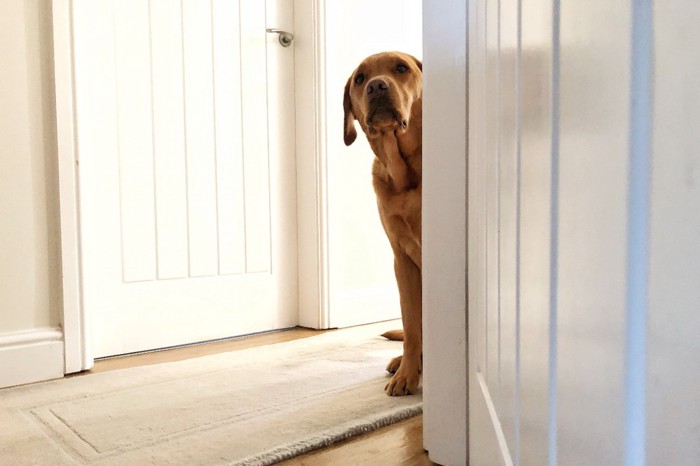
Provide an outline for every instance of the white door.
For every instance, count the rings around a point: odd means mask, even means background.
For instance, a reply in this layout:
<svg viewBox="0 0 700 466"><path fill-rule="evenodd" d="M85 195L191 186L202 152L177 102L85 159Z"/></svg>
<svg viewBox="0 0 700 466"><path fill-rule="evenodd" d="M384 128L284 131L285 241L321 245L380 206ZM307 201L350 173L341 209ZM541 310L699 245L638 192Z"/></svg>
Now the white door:
<svg viewBox="0 0 700 466"><path fill-rule="evenodd" d="M293 326L297 323L295 167L293 110L293 47L282 48L276 34L266 34L266 28L292 29L292 2L248 0L74 0L73 19L77 147L79 163L80 221L84 310L92 330L93 355L97 357L151 349Z"/></svg>

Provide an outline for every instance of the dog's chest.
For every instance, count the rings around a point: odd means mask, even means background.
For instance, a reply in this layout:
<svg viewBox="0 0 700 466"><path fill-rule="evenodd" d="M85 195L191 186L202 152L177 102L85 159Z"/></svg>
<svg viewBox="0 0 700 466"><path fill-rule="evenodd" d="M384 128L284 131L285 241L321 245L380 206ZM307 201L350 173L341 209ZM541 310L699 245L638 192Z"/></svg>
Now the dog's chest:
<svg viewBox="0 0 700 466"><path fill-rule="evenodd" d="M400 192L392 192L379 188L377 194L378 207L381 220L387 235L393 247L405 250L420 248L421 242L421 186Z"/></svg>
<svg viewBox="0 0 700 466"><path fill-rule="evenodd" d="M385 198L378 198L379 208L384 211L384 215L401 221L410 227L416 221L416 217L420 212L420 187L403 191L403 192L391 194Z"/></svg>

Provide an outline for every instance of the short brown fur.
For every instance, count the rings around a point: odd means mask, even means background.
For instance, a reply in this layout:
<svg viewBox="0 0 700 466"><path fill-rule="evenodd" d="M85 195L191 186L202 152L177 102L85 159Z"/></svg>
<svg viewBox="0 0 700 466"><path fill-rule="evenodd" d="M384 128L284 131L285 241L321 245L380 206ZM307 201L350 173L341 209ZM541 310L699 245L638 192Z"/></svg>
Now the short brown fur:
<svg viewBox="0 0 700 466"><path fill-rule="evenodd" d="M351 75L346 84L344 98L344 140L346 145L352 144L357 135L353 121L358 121L375 155L372 172L380 218L394 253L394 266L400 297L404 339L403 355L390 361L387 370L393 374L385 389L389 395L415 394L419 384L422 367L421 210L422 146L422 63L412 56L397 52L384 52L366 58ZM400 331L387 336L393 339L400 339Z"/></svg>

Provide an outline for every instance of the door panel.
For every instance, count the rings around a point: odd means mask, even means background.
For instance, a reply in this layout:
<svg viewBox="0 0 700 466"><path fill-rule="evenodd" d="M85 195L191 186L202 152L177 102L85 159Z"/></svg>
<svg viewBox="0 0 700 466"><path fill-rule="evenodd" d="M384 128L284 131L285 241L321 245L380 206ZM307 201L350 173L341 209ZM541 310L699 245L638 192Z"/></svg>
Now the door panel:
<svg viewBox="0 0 700 466"><path fill-rule="evenodd" d="M216 65L213 59L212 27L213 19L210 3L193 0L182 0L182 39L185 122L186 179L189 249L189 274L193 277L214 275L218 273L217 191L216 174L217 153L215 133L214 86L225 85L225 82L214 83L213 70Z"/></svg>
<svg viewBox="0 0 700 466"><path fill-rule="evenodd" d="M219 265L221 274L242 273L246 271L245 187L244 164L243 156L244 152L243 123L246 118L242 117L243 99L241 92L241 72L242 66L241 47L237 46L242 33L240 15L245 12L239 11L238 3L225 0L215 0L212 4L212 11L214 42L214 82L228 82L228 86L214 86L214 100L216 107L214 127L217 152L217 176L216 180L218 204L219 240Z"/></svg>
<svg viewBox="0 0 700 466"><path fill-rule="evenodd" d="M150 23L151 32L150 37L153 50L159 50L158 54L151 54L151 67L153 118L153 143L156 225L157 278L162 279L186 278L189 273L188 244L187 193L186 189L187 181L185 137L185 104L183 99L171 98L182 93L184 88L182 43L183 39L180 4L169 0L151 0L151 16L159 19Z"/></svg>
<svg viewBox="0 0 700 466"><path fill-rule="evenodd" d="M148 3L137 0L129 0L122 2L115 2L113 6L114 24L115 96L117 108L116 116L118 157L122 247L122 270L124 281L129 282L155 279L156 274L155 222L153 178L154 174L152 129L150 116L152 112L151 87L148 77L150 72L150 55L148 47L149 25Z"/></svg>
<svg viewBox="0 0 700 466"><path fill-rule="evenodd" d="M95 357L156 348L291 326L297 323L294 158L294 127L278 121L293 113L293 83L282 78L293 72L293 49L284 49L265 30L269 17L275 27L292 17L292 6L251 0L199 2L194 0L168 1L160 0L74 1L75 66L85 310L93 320Z"/></svg>

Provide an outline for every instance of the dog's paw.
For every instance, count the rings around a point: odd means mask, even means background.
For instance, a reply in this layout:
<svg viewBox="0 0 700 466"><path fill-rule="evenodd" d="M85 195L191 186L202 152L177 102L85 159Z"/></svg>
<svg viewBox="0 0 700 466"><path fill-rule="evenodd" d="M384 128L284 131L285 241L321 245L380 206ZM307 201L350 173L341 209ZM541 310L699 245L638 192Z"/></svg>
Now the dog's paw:
<svg viewBox="0 0 700 466"><path fill-rule="evenodd" d="M381 335L389 340L396 341L403 341L404 339L404 333L403 329L398 329L400 330L391 330L386 332Z"/></svg>
<svg viewBox="0 0 700 466"><path fill-rule="evenodd" d="M391 378L385 388L386 393L390 396L401 396L413 394L417 392L420 379L420 372L416 366L416 368L408 369L402 365Z"/></svg>
<svg viewBox="0 0 700 466"><path fill-rule="evenodd" d="M389 363L386 368L386 371L392 374L395 374L398 370L400 366L402 358L402 356L397 356L392 359Z"/></svg>

